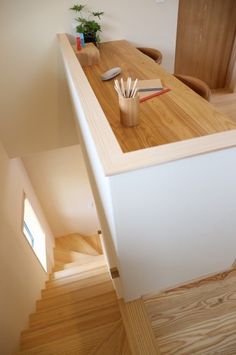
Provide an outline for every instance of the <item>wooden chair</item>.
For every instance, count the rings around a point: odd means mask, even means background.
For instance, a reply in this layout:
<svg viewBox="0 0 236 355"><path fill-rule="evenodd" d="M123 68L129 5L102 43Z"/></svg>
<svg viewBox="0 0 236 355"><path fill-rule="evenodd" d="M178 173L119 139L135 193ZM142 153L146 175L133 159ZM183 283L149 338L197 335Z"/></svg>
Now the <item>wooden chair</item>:
<svg viewBox="0 0 236 355"><path fill-rule="evenodd" d="M208 85L203 81L197 78L191 76L179 74L174 74L174 76L194 91L202 97L208 101L210 101L211 91ZM140 47L136 49L140 50L143 54L144 54L148 56L156 62L156 63L161 64L162 60L162 53L158 50L152 48Z"/></svg>
<svg viewBox="0 0 236 355"><path fill-rule="evenodd" d="M152 48L140 47L138 48L136 48L144 54L146 55L155 61L156 63L161 64L162 60L162 56L163 57L161 52L157 50Z"/></svg>
<svg viewBox="0 0 236 355"><path fill-rule="evenodd" d="M178 74L174 74L174 76L190 88L206 100L209 101L210 101L211 93L211 91L208 85L203 81L195 77L190 76L186 75Z"/></svg>

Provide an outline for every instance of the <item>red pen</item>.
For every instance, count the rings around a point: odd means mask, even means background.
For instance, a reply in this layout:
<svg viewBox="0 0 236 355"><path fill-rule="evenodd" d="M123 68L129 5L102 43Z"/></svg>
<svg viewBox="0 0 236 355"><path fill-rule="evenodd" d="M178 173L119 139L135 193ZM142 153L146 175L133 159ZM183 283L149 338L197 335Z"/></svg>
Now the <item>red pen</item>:
<svg viewBox="0 0 236 355"><path fill-rule="evenodd" d="M81 45L81 41L80 37L76 37L76 42L77 50L81 50L82 46Z"/></svg>

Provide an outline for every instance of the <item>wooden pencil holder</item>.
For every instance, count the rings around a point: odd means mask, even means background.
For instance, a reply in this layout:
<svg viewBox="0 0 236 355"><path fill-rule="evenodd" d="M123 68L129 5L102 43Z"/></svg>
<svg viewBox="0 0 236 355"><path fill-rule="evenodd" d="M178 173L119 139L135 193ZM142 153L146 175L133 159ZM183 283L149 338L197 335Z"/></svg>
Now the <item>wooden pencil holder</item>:
<svg viewBox="0 0 236 355"><path fill-rule="evenodd" d="M138 125L139 121L139 98L137 94L135 97L130 98L126 98L120 95L119 96L120 120L121 124L127 127L132 127Z"/></svg>
<svg viewBox="0 0 236 355"><path fill-rule="evenodd" d="M91 66L95 64L98 64L100 59L100 54L98 48L92 43L87 43L84 48L82 48L79 50L77 50L76 46L73 46L74 50L79 61L82 67L89 66Z"/></svg>

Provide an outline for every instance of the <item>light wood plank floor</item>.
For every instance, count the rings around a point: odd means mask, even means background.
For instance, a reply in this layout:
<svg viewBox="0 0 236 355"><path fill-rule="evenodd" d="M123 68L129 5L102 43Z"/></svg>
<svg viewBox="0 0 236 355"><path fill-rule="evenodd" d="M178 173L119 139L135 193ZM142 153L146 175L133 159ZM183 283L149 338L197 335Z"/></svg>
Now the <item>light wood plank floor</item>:
<svg viewBox="0 0 236 355"><path fill-rule="evenodd" d="M236 268L226 272L171 290L144 298L145 305L161 354L176 355L190 355L194 354L209 355L217 354L224 355L236 355Z"/></svg>
<svg viewBox="0 0 236 355"><path fill-rule="evenodd" d="M210 102L212 105L218 108L218 110L224 113L236 122L236 93L232 93L225 89L221 89L223 90L217 90L212 92L212 96Z"/></svg>

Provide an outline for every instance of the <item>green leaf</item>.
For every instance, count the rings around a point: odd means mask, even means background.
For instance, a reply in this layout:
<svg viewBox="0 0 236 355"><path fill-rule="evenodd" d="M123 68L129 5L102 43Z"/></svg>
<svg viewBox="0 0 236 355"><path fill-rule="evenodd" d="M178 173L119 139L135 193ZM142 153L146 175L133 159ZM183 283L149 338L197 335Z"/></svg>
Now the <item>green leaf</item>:
<svg viewBox="0 0 236 355"><path fill-rule="evenodd" d="M104 12L92 12L93 16L98 17L100 20L101 18L101 16L104 15Z"/></svg>
<svg viewBox="0 0 236 355"><path fill-rule="evenodd" d="M75 5L71 8L69 9L75 11L76 12L80 12L84 9L86 5L77 5L79 4Z"/></svg>
<svg viewBox="0 0 236 355"><path fill-rule="evenodd" d="M82 24L88 23L87 22L87 20L83 18L79 17L75 19L76 21L81 23Z"/></svg>
<svg viewBox="0 0 236 355"><path fill-rule="evenodd" d="M90 20L93 15L97 20L97 17L100 21L102 15L105 13L100 11L93 12L87 11L89 10L83 11L86 6L87 5L76 4L71 8L69 8L77 13L84 12L80 14L82 15L74 19L79 23L75 30L79 33L95 33L96 35L97 41L100 41L100 39L97 33L97 32L101 32L101 27L99 23L94 20ZM87 12L87 16L85 16L85 12Z"/></svg>

